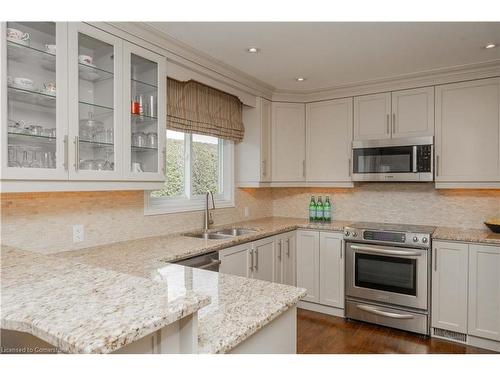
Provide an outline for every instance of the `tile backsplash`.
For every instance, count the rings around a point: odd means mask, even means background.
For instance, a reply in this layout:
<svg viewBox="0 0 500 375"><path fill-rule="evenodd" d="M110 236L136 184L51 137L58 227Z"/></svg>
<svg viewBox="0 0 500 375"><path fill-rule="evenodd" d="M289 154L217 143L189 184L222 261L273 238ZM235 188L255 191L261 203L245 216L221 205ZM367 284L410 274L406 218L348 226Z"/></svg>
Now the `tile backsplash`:
<svg viewBox="0 0 500 375"><path fill-rule="evenodd" d="M273 215L305 218L308 217L308 203L311 195L331 195L333 206L332 216L333 220L367 221L447 226L470 228L486 229L483 223L486 219L500 216L500 190L437 190L432 183L366 183L357 185L354 189L315 189L283 188L273 190Z"/></svg>
<svg viewBox="0 0 500 375"><path fill-rule="evenodd" d="M162 215L144 216L144 194L138 191L116 191L109 192L33 193L1 195L1 240L3 244L46 253L51 253L131 239L198 229L202 229L203 211ZM353 221L370 221L451 226L474 228L485 228L483 221L491 217L500 217L500 190L435 190L433 184L385 184L372 183L358 185L353 189L295 188L236 189L236 207L215 210L214 214L215 224L225 224L237 221L273 216L306 218L308 214L307 207L311 195L330 195L333 202L333 219ZM72 227L76 224L84 224L86 238L83 242L74 244L72 238ZM249 207L249 217L244 216L244 207Z"/></svg>
<svg viewBox="0 0 500 375"><path fill-rule="evenodd" d="M45 253L52 253L137 238L201 229L203 224L203 211L148 216L144 216L144 193L140 191L115 191L111 192L28 193L20 194L1 194L1 201L1 240L4 244ZM235 197L236 207L215 210L213 217L216 224L224 224L249 219L256 219L272 215L271 189L255 189L251 190L237 189ZM81 224L85 227L85 238L83 242L73 243L72 225ZM249 207L249 217L244 216L244 207Z"/></svg>

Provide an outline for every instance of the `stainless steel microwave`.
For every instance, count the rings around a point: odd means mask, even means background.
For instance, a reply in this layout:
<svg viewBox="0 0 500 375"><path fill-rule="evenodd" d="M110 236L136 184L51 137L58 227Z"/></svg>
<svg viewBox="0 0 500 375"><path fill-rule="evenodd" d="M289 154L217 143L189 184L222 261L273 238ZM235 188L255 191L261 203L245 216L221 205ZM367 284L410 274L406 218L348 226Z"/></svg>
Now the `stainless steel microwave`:
<svg viewBox="0 0 500 375"><path fill-rule="evenodd" d="M352 177L353 181L415 181L425 182L434 180L433 173L434 172L433 163L434 154L433 147L433 136L420 137L380 140L354 141L352 149Z"/></svg>

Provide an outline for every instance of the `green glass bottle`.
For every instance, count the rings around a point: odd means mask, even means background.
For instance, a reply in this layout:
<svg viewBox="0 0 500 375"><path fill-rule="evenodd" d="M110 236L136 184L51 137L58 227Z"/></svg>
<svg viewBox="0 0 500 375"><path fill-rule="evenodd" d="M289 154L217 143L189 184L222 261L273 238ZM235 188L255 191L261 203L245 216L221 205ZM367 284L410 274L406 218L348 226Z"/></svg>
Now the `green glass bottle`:
<svg viewBox="0 0 500 375"><path fill-rule="evenodd" d="M326 200L323 209L324 207L323 213L324 221L327 222L331 222L331 212L332 206L330 202L330 197L328 196L326 196Z"/></svg>
<svg viewBox="0 0 500 375"><path fill-rule="evenodd" d="M316 221L322 222L324 219L324 207L321 196L319 196L317 200L316 209Z"/></svg>
<svg viewBox="0 0 500 375"><path fill-rule="evenodd" d="M311 196L311 198L309 206L309 218L311 222L315 221L316 219L316 205L314 196Z"/></svg>

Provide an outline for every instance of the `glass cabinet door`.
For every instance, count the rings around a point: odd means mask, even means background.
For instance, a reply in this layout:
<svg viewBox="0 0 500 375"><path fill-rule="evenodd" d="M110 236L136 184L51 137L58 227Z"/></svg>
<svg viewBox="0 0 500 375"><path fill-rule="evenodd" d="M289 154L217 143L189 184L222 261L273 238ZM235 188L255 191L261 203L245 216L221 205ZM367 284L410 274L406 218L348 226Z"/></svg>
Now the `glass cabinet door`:
<svg viewBox="0 0 500 375"><path fill-rule="evenodd" d="M165 70L166 58L132 44L125 42L124 47L124 72L125 76L124 89L125 126L124 137L124 171L128 179L147 181L165 181L165 176L164 172L165 158L166 124L165 110L166 104L166 75Z"/></svg>
<svg viewBox="0 0 500 375"><path fill-rule="evenodd" d="M81 23L75 24L69 23L69 44L68 51L69 55L70 109L70 136L72 140L72 167L70 171L71 178L88 180L97 179L119 179L121 175L122 150L121 145L121 72L122 41L111 35Z"/></svg>
<svg viewBox="0 0 500 375"><path fill-rule="evenodd" d="M67 179L67 121L67 77L65 67L67 52L67 27L65 23L45 22L2 22L2 75L2 117L2 179Z"/></svg>

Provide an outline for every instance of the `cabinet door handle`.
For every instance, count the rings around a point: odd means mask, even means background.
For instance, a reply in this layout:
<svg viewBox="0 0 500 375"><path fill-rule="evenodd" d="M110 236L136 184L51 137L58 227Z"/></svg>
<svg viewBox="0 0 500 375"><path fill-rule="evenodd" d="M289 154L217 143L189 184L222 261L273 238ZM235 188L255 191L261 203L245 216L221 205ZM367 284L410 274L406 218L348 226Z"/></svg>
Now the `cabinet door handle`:
<svg viewBox="0 0 500 375"><path fill-rule="evenodd" d="M258 268L258 256L259 252L258 249L259 248L255 249L256 258L255 259L255 269L257 272Z"/></svg>
<svg viewBox="0 0 500 375"><path fill-rule="evenodd" d="M439 155L436 155L436 176L439 176Z"/></svg>
<svg viewBox="0 0 500 375"><path fill-rule="evenodd" d="M253 263L254 255L253 257L254 250L252 249L250 249L250 266L249 268L251 272L253 269L253 265L254 261Z"/></svg>
<svg viewBox="0 0 500 375"><path fill-rule="evenodd" d="M349 158L348 161L348 174L350 178L351 176L351 172L352 174L351 167L351 158Z"/></svg>
<svg viewBox="0 0 500 375"><path fill-rule="evenodd" d="M263 177L267 176L266 164L266 160L263 160L262 163L262 176L265 176Z"/></svg>
<svg viewBox="0 0 500 375"><path fill-rule="evenodd" d="M396 119L396 115L397 114L393 113L392 130L393 135L395 133Z"/></svg>
<svg viewBox="0 0 500 375"><path fill-rule="evenodd" d="M303 160L303 176L305 179L306 175L306 160Z"/></svg>
<svg viewBox="0 0 500 375"><path fill-rule="evenodd" d="M75 171L78 171L79 169L79 137L77 136L74 137L75 153L75 161L74 165Z"/></svg>
<svg viewBox="0 0 500 375"><path fill-rule="evenodd" d="M345 244L344 240L343 242L342 240L340 251L340 259L344 258L343 257L343 252Z"/></svg>
<svg viewBox="0 0 500 375"><path fill-rule="evenodd" d="M166 172L167 167L166 156L166 146L164 146L162 152L162 166L163 175L166 176L167 170Z"/></svg>
<svg viewBox="0 0 500 375"><path fill-rule="evenodd" d="M63 143L64 141L64 160L63 164L64 170L68 170L68 153L69 149L68 140L68 135L65 135L64 138Z"/></svg>
<svg viewBox="0 0 500 375"><path fill-rule="evenodd" d="M437 253L437 248L435 248L434 251L434 269L437 273L437 258L438 260Z"/></svg>
<svg viewBox="0 0 500 375"><path fill-rule="evenodd" d="M286 254L289 259L290 255L290 241L288 238L286 241L287 245L287 249Z"/></svg>
<svg viewBox="0 0 500 375"><path fill-rule="evenodd" d="M282 256L282 240L280 239L278 243L279 249L278 258L281 262Z"/></svg>
<svg viewBox="0 0 500 375"><path fill-rule="evenodd" d="M387 128L386 130L387 134L390 134L390 116L391 115L387 114Z"/></svg>

